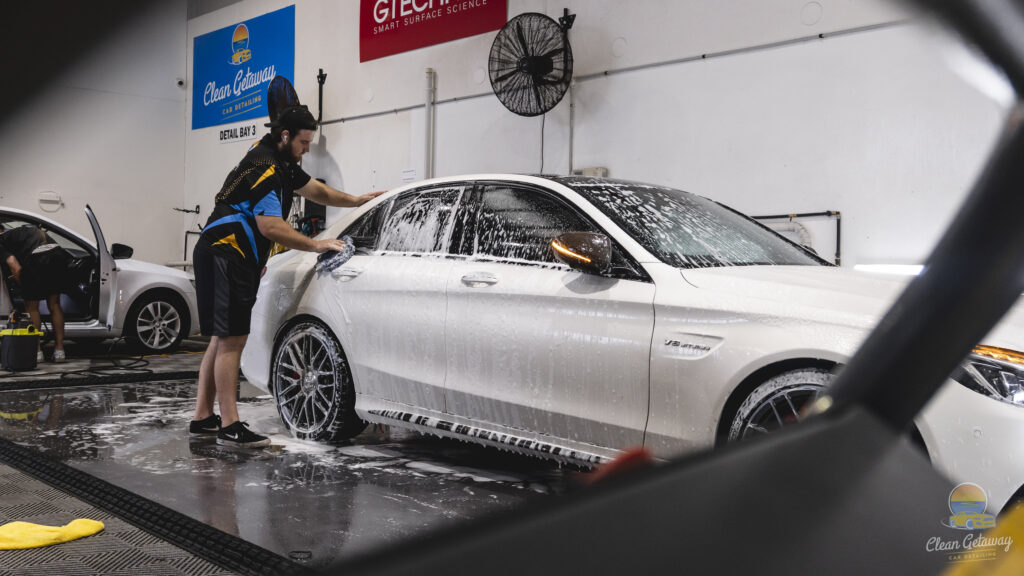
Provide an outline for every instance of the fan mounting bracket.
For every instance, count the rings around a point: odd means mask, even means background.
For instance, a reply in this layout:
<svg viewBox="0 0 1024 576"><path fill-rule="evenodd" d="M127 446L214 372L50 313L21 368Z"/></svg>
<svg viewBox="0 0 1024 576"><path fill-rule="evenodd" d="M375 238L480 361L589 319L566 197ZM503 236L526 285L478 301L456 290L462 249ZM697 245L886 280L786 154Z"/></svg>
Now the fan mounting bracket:
<svg viewBox="0 0 1024 576"><path fill-rule="evenodd" d="M568 8L563 8L563 17L560 17L558 21L563 31L566 32L572 28L576 15L574 14L570 14Z"/></svg>

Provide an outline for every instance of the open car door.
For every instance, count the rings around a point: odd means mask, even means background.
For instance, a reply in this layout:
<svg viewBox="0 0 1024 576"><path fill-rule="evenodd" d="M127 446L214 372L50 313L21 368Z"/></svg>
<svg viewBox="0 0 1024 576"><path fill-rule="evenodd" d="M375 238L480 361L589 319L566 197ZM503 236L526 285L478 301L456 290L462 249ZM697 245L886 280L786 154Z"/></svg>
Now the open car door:
<svg viewBox="0 0 1024 576"><path fill-rule="evenodd" d="M114 300L117 294L116 283L116 267L96 217L90 206L86 205L85 211L95 236L98 254L99 282L98 310L97 319L109 328L113 327L115 304Z"/></svg>

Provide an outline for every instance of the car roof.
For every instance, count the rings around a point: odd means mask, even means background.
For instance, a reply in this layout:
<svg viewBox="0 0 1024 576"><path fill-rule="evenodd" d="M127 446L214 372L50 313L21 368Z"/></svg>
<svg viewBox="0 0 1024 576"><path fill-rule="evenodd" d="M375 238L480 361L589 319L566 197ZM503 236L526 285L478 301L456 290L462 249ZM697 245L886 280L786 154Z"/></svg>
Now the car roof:
<svg viewBox="0 0 1024 576"><path fill-rule="evenodd" d="M546 174L487 173L473 173L440 177L412 182L390 190L390 192L399 192L412 189L439 184L474 181L503 181L550 186L553 183L571 188L576 185L584 184L605 183L615 186L651 186L659 188L672 188L667 186L621 179L584 176L570 176Z"/></svg>
<svg viewBox="0 0 1024 576"><path fill-rule="evenodd" d="M504 181L530 184L549 185L553 182L557 182L553 177L506 173L476 173L472 174L455 175L415 181L390 190L388 191L400 193L405 191L433 185L474 181Z"/></svg>

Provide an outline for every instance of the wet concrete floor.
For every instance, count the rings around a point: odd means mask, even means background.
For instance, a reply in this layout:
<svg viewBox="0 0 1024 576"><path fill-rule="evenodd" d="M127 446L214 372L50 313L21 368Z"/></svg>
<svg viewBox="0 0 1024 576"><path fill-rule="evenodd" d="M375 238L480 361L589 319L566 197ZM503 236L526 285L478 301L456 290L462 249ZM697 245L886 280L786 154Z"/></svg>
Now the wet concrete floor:
<svg viewBox="0 0 1024 576"><path fill-rule="evenodd" d="M428 437L389 427L371 427L351 442L333 445L297 440L284 431L271 399L245 384L238 409L252 429L271 436L273 445L265 449L235 449L218 446L213 438L189 439L186 429L193 410L195 385L194 381L116 385L90 389L78 388L0 392L0 437L43 451L49 456L268 549L315 568L442 527L514 508L522 503L566 491L577 471L548 462L459 442Z"/></svg>

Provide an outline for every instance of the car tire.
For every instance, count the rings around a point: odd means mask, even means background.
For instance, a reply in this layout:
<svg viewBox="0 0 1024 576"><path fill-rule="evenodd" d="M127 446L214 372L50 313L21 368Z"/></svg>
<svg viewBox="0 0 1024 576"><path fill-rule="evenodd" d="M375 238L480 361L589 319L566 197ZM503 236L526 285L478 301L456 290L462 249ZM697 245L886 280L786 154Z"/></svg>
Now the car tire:
<svg viewBox="0 0 1024 576"><path fill-rule="evenodd" d="M357 435L368 425L358 417L355 411L355 391L348 363L340 344L327 328L315 321L303 321L290 327L278 341L271 363L271 389L278 412L286 428L297 438L321 441L335 441L348 439Z"/></svg>
<svg viewBox="0 0 1024 576"><path fill-rule="evenodd" d="M733 441L770 433L782 427L800 421L800 411L808 404L814 401L828 385L834 376L831 371L818 368L808 368L788 371L770 378L756 387L746 398L733 416L726 440Z"/></svg>
<svg viewBox="0 0 1024 576"><path fill-rule="evenodd" d="M180 296L170 291L146 292L133 303L125 318L125 327L123 333L129 344L147 354L157 354L175 351L189 330L188 309Z"/></svg>

